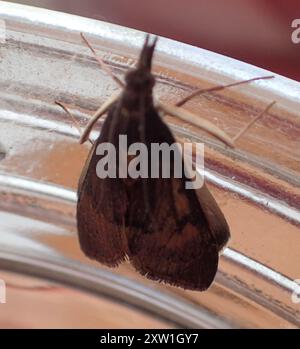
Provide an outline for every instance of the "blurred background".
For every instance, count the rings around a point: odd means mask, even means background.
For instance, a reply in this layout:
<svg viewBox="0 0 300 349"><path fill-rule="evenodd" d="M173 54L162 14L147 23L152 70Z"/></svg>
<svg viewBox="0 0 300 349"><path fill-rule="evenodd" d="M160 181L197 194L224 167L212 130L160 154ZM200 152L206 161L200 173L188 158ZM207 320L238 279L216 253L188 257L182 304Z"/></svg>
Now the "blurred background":
<svg viewBox="0 0 300 349"><path fill-rule="evenodd" d="M291 25L294 19L300 18L300 0L190 0L186 1L180 0L154 0L148 1L132 0L22 0L16 2L74 14L110 22L171 38L232 57L272 71L291 78L300 81L300 43L296 44L292 42L291 35L294 30Z"/></svg>

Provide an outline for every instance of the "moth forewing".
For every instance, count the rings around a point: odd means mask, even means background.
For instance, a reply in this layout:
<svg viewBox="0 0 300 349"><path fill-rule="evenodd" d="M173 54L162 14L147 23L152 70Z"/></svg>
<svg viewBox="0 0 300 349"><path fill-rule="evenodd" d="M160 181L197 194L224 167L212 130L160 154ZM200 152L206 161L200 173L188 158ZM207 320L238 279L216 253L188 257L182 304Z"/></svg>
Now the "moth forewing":
<svg viewBox="0 0 300 349"><path fill-rule="evenodd" d="M101 143L110 141L110 126L113 119L114 109L112 106L103 125L101 133L91 149L79 182L77 209L77 226L80 245L84 253L89 257L111 267L115 267L120 263L126 260L127 256L127 241L124 229L124 223L127 206L127 197L121 182L112 178L101 179L97 177L96 168L100 157L96 155L97 148Z"/></svg>
<svg viewBox="0 0 300 349"><path fill-rule="evenodd" d="M216 242L218 250L220 254L228 243L230 238L230 230L227 222L224 215L216 201L208 189L206 184L204 183L202 187L196 190L198 200L202 209L204 212L211 232Z"/></svg>
<svg viewBox="0 0 300 349"><path fill-rule="evenodd" d="M227 244L230 238L230 230L224 215L221 210L213 196L208 189L204 179L205 174L204 167L204 161L200 163L197 159L200 155L204 159L204 150L203 148L201 154L197 154L198 152L198 144L192 143L192 147L188 150L190 151L184 153L185 157L184 158L185 163L192 163L194 166L194 172L197 172L198 176L202 176L202 185L195 189L199 203L202 209L205 213L210 229L214 237L218 247L219 253L221 253L224 248ZM179 140L178 142L184 146L185 144L184 142Z"/></svg>
<svg viewBox="0 0 300 349"><path fill-rule="evenodd" d="M195 191L185 188L186 177L182 168L182 178L176 178L141 178L132 183L128 189L128 207L126 225L126 231L128 242L129 259L139 272L151 279L166 282L173 285L196 290L206 290L213 280L217 270L218 258L218 246L210 230L209 224L199 202ZM147 108L145 119L146 140L147 147L152 143L159 143L174 144L175 140L168 127L160 118L156 110L152 108ZM143 189L146 182L148 190L148 195L145 199ZM135 124L128 123L128 132L130 135ZM171 158L171 169L174 164ZM136 127L134 134L139 131ZM148 205L144 202L148 199ZM150 208L150 212L146 211Z"/></svg>
<svg viewBox="0 0 300 349"><path fill-rule="evenodd" d="M96 147L97 145L97 143L95 141L92 145L91 149L89 151L88 156L83 167L79 178L77 191L77 195L80 196L82 190L82 186L86 177L87 172L90 166L90 163Z"/></svg>

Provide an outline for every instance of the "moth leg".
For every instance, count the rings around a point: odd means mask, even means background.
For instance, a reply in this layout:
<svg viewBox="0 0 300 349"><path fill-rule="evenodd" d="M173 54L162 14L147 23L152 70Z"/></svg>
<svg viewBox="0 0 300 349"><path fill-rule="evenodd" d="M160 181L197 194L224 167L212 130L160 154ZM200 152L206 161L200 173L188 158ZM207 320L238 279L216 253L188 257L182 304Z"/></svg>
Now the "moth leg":
<svg viewBox="0 0 300 349"><path fill-rule="evenodd" d="M112 104L116 102L116 101L119 97L119 91L117 94L113 95L101 105L102 106L98 108L89 121L83 132L79 141L80 144L82 144L87 140L92 129L94 125L102 115L106 113L110 108Z"/></svg>
<svg viewBox="0 0 300 349"><path fill-rule="evenodd" d="M225 85L219 85L209 88L205 89L201 89L201 88L194 91L187 96L182 99L175 104L177 107L181 106L190 100L194 97L205 93L219 91L227 88L236 86L248 83L259 80L262 80L274 78L274 76L265 76L261 77L258 77L240 81Z"/></svg>
<svg viewBox="0 0 300 349"><path fill-rule="evenodd" d="M235 147L235 142L261 117L275 104L275 101L273 102L253 120L240 131L239 134L232 138L223 131L210 122L206 120L200 118L195 115L187 110L177 107L183 104L193 97L199 94L211 91L215 91L223 89L227 87L234 86L248 82L257 80L273 78L273 76L268 76L266 77L255 78L231 84L222 86L218 86L208 89L202 90L198 90L188 96L184 99L179 102L174 106L164 103L160 101L156 100L155 103L158 109L164 112L163 113L171 115L188 122L193 125L199 127L217 138L227 145L233 148Z"/></svg>
<svg viewBox="0 0 300 349"><path fill-rule="evenodd" d="M251 126L259 119L265 114L269 111L269 110L276 102L277 101L273 101L261 112L251 121L235 136L233 137L233 141L236 142Z"/></svg>
<svg viewBox="0 0 300 349"><path fill-rule="evenodd" d="M82 32L80 34L85 43L91 51L102 69L121 87L123 88L125 85L112 71L109 67L97 54L95 50Z"/></svg>
<svg viewBox="0 0 300 349"><path fill-rule="evenodd" d="M232 87L248 83L259 80L268 79L274 78L274 76L265 76L263 77L258 77L229 84L225 85L220 85L216 86L206 89L198 89L193 92L176 103L177 104L173 107L157 100L155 102L156 106L160 109L165 113L179 118L203 129L222 141L223 142L231 147L234 147L234 138L233 140L224 132L215 126L211 123L198 117L190 112L180 109L176 109L176 107L180 107L194 97L205 93L217 91L222 90L226 88Z"/></svg>
<svg viewBox="0 0 300 349"><path fill-rule="evenodd" d="M56 101L55 100L55 104L56 104L62 108L67 114L71 119L79 133L80 137L82 137L82 132L80 124L77 121L74 117L70 112L66 106L60 102ZM94 144L92 140L90 139L88 139L89 141L92 145Z"/></svg>
<svg viewBox="0 0 300 349"><path fill-rule="evenodd" d="M189 123L201 128L214 136L230 147L234 148L234 143L230 137L223 131L217 127L212 123L206 120L200 118L196 115L185 109L167 104L160 101L156 101L157 107L161 110L166 114L174 116Z"/></svg>

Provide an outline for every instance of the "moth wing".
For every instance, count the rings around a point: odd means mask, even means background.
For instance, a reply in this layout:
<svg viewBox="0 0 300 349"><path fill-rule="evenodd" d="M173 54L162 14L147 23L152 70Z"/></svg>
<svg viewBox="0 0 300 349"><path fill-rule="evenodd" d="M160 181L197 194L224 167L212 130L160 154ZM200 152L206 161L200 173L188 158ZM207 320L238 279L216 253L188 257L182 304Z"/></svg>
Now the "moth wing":
<svg viewBox="0 0 300 349"><path fill-rule="evenodd" d="M117 266L126 259L127 243L122 225L117 225L112 219L108 219L107 215L103 212L100 205L95 206L94 200L94 196L90 194L84 193L78 202L77 209L77 226L80 245L82 250L88 257L108 266L113 267ZM113 205L113 201L112 198L106 201L105 205L107 209L111 209ZM99 191L103 191L103 186L98 186L100 187L93 188ZM120 200L119 196L116 200Z"/></svg>
<svg viewBox="0 0 300 349"><path fill-rule="evenodd" d="M218 262L218 247L208 225L204 214L199 207L195 193L187 193L182 187L182 179L171 179L165 180L159 179L164 182L152 187L158 195L157 204L152 211L152 215L143 221L138 222L137 218L131 222L127 234L128 238L129 256L132 263L139 272L151 279L162 281L185 288L203 291L209 287L216 274Z"/></svg>
<svg viewBox="0 0 300 349"><path fill-rule="evenodd" d="M214 237L218 247L219 253L225 247L228 242L230 238L230 232L229 227L223 214L216 201L208 189L205 182L202 187L196 190L197 197L201 207L204 212L208 222L211 232Z"/></svg>
<svg viewBox="0 0 300 349"><path fill-rule="evenodd" d="M128 192L129 208L127 215L126 229L128 240L128 251L131 262L140 273L151 279L162 281L179 287L203 291L209 287L216 274L218 262L218 246L212 233L205 212L202 208L194 189L185 189L185 178L141 178L134 183ZM175 140L167 126L162 122L156 112L152 110L150 115L146 115L145 120L150 120L146 127L146 134L148 146L152 142L173 144ZM146 199L144 189L147 188Z"/></svg>
<svg viewBox="0 0 300 349"><path fill-rule="evenodd" d="M91 149L80 178L78 189L77 216L77 224L79 240L81 248L88 257L113 268L126 259L127 249L127 242L124 227L124 219L127 208L127 198L124 186L121 182L113 178L107 178L101 179L97 177L96 170L97 163L102 157L96 154L96 149L99 144L103 142L113 141L114 134L110 134L111 124L114 117L114 108L112 108L109 113L104 123L100 136ZM109 140L110 136L113 139Z"/></svg>

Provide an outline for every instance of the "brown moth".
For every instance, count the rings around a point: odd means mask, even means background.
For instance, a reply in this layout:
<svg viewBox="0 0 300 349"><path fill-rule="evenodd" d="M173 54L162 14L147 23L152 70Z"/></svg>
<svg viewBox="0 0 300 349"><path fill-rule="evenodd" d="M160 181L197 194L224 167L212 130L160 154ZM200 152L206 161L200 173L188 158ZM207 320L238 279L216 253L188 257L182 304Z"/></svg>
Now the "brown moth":
<svg viewBox="0 0 300 349"><path fill-rule="evenodd" d="M159 178L107 178L99 178L96 173L97 163L106 156L97 154L97 146L106 142L114 145L117 151L116 168L120 166L118 154L120 135L127 135L128 147L133 143L142 142L149 150L152 143L166 143L170 145L175 143L175 139L168 127L159 115L158 106L165 112L182 117L183 113L178 114L176 107L168 107L159 102L154 103L152 92L156 80L151 72L151 65L156 39L151 44L147 36L136 67L126 74L125 85L119 81L124 88L120 96L114 96L97 111L85 130L81 138L81 143L88 139L89 134L95 122L102 114L107 113L101 132L91 149L80 178L78 188L77 223L80 247L88 257L108 266L115 267L127 259L143 275L150 279L160 281L187 289L205 291L213 282L218 266L219 253L229 240L230 234L229 228L224 216L205 184L198 190L186 189L185 182L189 180L184 173L185 161L182 157L183 168L181 178L162 178L161 172ZM213 125L200 124L202 128L206 129L231 146L231 140L219 130L214 129ZM171 158L170 164L171 175L174 164ZM148 160L149 174L151 173L151 162ZM186 110L185 118L192 118ZM215 90L225 88L218 86ZM260 78L248 80L252 81ZM228 86L240 84L236 83ZM198 124L197 120L193 123Z"/></svg>

